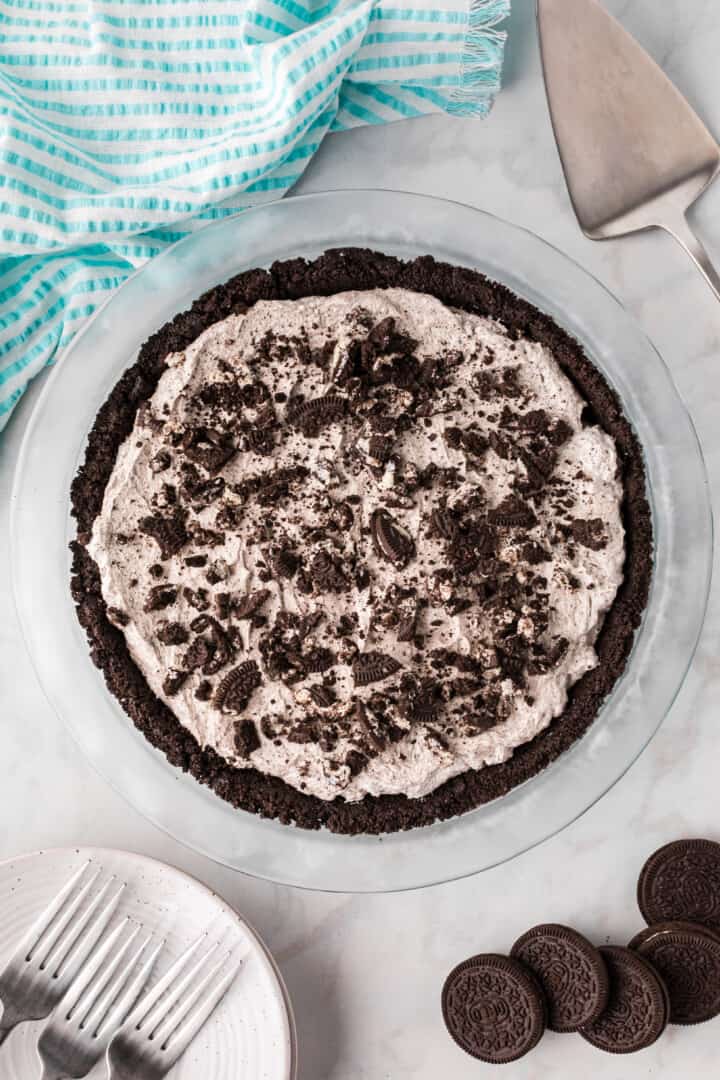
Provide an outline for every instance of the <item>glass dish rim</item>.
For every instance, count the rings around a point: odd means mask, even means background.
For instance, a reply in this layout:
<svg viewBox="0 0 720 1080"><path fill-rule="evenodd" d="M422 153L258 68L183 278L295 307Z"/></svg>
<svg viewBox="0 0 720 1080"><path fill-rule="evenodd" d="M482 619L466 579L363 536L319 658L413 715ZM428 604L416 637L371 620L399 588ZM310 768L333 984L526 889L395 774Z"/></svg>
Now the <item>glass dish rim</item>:
<svg viewBox="0 0 720 1080"><path fill-rule="evenodd" d="M655 363L659 364L669 387L687 423L698 470L697 479L705 494L704 505L704 549L705 569L702 606L695 614L696 628L692 641L685 650L685 663L673 691L663 706L661 714L639 747L600 789L561 824L521 844L509 853L478 865L468 867L459 872L437 876L425 873L421 879L405 884L386 887L377 884L370 886L326 885L280 876L258 870L225 858L178 834L173 827L142 808L89 753L67 716L54 702L47 688L32 647L19 587L19 576L13 572L13 588L18 615L24 639L39 681L54 708L58 712L85 754L107 782L153 823L181 842L217 861L255 876L292 885L296 887L332 892L372 892L395 891L418 888L450 880L456 880L495 866L528 850L560 831L583 814L617 783L646 747L669 712L682 686L693 658L703 624L707 606L712 568L713 530L712 510L707 494L708 483L702 451L693 422L678 393L669 370L656 347L612 292L592 274L563 252L528 229L505 221L497 216L456 201L418 194L387 189L355 189L349 188L296 196L266 204L206 227L177 242L150 263L134 272L121 288L107 300L71 344L48 379L35 405L26 429L16 469L11 498L11 566L17 566L19 541L16 531L18 524L17 510L26 463L31 451L31 439L41 413L51 395L56 382L62 377L68 355L77 349L97 324L100 317L134 281L146 274L150 266L157 268L161 260L165 262L176 258L176 253L191 245L197 245L199 236L204 238L206 244L212 242L207 239L221 228L241 226L256 216L293 205L301 212L301 206L316 203L328 205L334 201L372 199L380 196L423 203L427 209L445 207L463 213L469 213L478 221L492 222L495 227L525 238L525 241L551 252L555 258L562 260L575 275L579 275L604 293L607 300L621 312L623 317L634 329L645 350L650 350ZM394 833L382 838L365 836L365 840L373 841L377 839L392 842L396 839L428 834L428 830L439 830L454 823L466 821L474 815L482 814L488 807L493 807L538 781L587 740L587 734L539 775L516 788L506 796L450 821L403 833ZM265 821L222 804L236 815L243 815L262 828L266 827L293 831L299 837L307 836L306 831ZM352 843L359 838L323 833L333 843ZM219 799L192 781L199 791L220 803ZM239 271L234 268L230 274L217 275L221 281ZM378 242L377 246L381 251L393 246ZM164 766L170 772L177 771L163 759ZM257 258L252 258L246 265L259 265ZM116 375L105 389L104 397L116 379ZM192 295L198 295L203 290L195 288ZM185 303L180 303L175 310L183 310ZM434 254L433 246L429 244L429 253ZM85 431L82 444L84 448L87 433ZM652 592L657 587L653 578ZM115 700L105 691L111 702ZM641 626L637 637L644 631ZM558 318L557 312L553 312L553 317ZM598 723L596 719L590 730ZM648 608L652 602L652 593Z"/></svg>

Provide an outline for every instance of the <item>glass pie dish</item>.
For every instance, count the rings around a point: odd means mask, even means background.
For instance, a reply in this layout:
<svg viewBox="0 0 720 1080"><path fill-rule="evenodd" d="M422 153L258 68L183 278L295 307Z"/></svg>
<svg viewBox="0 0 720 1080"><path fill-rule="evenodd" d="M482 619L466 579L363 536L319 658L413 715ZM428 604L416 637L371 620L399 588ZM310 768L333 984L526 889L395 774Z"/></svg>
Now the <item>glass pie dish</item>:
<svg viewBox="0 0 720 1080"><path fill-rule="evenodd" d="M341 191L292 198L255 209L192 234L136 273L94 317L50 374L28 427L17 468L11 510L13 583L23 632L43 689L96 769L139 811L178 840L233 868L286 884L339 891L393 891L450 880L496 865L556 833L592 805L621 777L651 739L673 703L692 658L705 614L712 558L712 522L704 464L694 428L661 358L632 318L599 282L535 235L466 206L422 196L382 191ZM365 246L405 258L426 255L483 272L542 309L578 339L620 397L644 449L655 539L655 564L650 597L628 666L585 736L536 777L497 800L454 819L415 830L383 836L347 836L286 826L237 810L170 765L134 727L93 666L71 599L68 544L75 532L69 512L69 490L98 409L145 339L205 290L243 270L340 246Z"/></svg>

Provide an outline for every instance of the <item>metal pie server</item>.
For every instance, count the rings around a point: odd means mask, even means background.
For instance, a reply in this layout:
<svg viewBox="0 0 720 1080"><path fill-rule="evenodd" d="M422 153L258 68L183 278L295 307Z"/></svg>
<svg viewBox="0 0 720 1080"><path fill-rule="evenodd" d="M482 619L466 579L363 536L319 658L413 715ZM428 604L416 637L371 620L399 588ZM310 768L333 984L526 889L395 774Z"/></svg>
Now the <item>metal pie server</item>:
<svg viewBox="0 0 720 1080"><path fill-rule="evenodd" d="M720 171L720 147L683 96L639 44L596 0L537 0L541 53L552 122L573 207L583 232L592 239L607 239L659 226L675 237L696 263L716 295L720 300L720 276L686 219L686 211Z"/></svg>

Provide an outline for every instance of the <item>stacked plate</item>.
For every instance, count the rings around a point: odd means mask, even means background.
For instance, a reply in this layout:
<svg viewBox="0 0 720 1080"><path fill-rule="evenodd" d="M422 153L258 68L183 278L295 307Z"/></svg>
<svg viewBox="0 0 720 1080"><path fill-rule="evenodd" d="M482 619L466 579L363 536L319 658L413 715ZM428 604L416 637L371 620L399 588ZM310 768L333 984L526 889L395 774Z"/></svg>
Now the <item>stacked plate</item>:
<svg viewBox="0 0 720 1080"><path fill-rule="evenodd" d="M225 951L242 956L242 968L232 987L172 1071L173 1080L196 1080L201 1076L230 1080L251 1076L255 1080L294 1080L296 1073L296 1046L294 1024L289 1000L278 971L268 951L251 927L233 910L201 884L177 870L147 858L118 851L85 848L32 854L0 865L0 971L18 943L70 879L89 859L105 880L114 877L126 884L115 918L128 918L165 943L148 985L149 989L190 945L202 935ZM36 1045L43 1023L28 1023L15 1029L0 1049L0 1076L11 1078L32 1077L39 1073ZM107 1075L102 1061L88 1075L99 1080Z"/></svg>

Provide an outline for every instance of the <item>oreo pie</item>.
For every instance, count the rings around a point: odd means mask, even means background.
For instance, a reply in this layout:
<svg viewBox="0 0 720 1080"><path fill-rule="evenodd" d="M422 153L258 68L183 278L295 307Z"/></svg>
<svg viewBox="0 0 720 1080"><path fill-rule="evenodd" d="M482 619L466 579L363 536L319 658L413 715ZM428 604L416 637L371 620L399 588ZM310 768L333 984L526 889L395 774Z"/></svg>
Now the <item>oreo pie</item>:
<svg viewBox="0 0 720 1080"><path fill-rule="evenodd" d="M624 666L647 596L652 544L641 451L615 395L575 341L527 303L476 273L422 259L407 264L369 251L344 250L244 274L210 292L152 337L100 411L71 494L79 533L74 548L73 594L97 664L134 722L169 758L237 806L287 822L345 832L382 832L421 825L457 814L500 795L543 768L586 730Z"/></svg>

